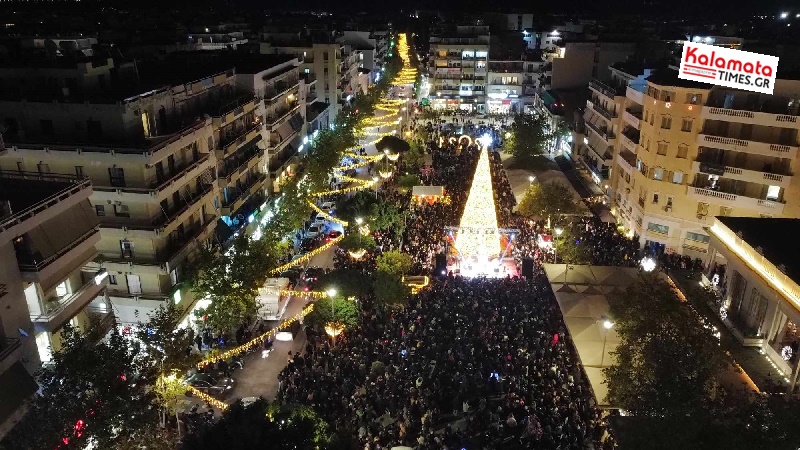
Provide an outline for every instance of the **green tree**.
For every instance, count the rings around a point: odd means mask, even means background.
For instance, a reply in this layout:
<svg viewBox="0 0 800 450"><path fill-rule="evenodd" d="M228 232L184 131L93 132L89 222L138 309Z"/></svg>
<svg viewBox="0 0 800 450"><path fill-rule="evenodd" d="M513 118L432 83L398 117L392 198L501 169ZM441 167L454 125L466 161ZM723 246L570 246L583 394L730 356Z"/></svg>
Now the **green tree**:
<svg viewBox="0 0 800 450"><path fill-rule="evenodd" d="M256 300L257 291L267 277L269 270L278 265L279 246L266 236L258 241L250 239L242 233L225 253L218 255L206 255L200 265L198 274L193 281L193 290L201 297L207 296L212 302L203 312L207 317L208 325L218 331L229 331L239 326L245 319L254 315L258 306Z"/></svg>
<svg viewBox="0 0 800 450"><path fill-rule="evenodd" d="M378 271L397 278L409 272L413 263L411 256L396 250L389 250L391 251L386 251L377 257L376 262Z"/></svg>
<svg viewBox="0 0 800 450"><path fill-rule="evenodd" d="M415 186L423 185L419 176L415 174L407 174L399 177L397 183L398 183L398 187L401 192L407 192L411 190Z"/></svg>
<svg viewBox="0 0 800 450"><path fill-rule="evenodd" d="M311 313L309 313L305 320L311 326L321 330L327 323L336 322L342 324L345 329L353 328L360 322L360 308L356 302L345 298L339 294L332 298L328 297L317 301Z"/></svg>
<svg viewBox="0 0 800 450"><path fill-rule="evenodd" d="M556 256L561 263L572 264L590 264L592 260L591 250L586 243L580 240L573 227L568 227L561 236L554 236L554 243L556 247Z"/></svg>
<svg viewBox="0 0 800 450"><path fill-rule="evenodd" d="M545 183L531 184L518 206L518 212L523 216L532 218L537 217L543 219L553 216L568 215L577 214L580 210L579 204L574 199L572 191L564 185L558 182Z"/></svg>
<svg viewBox="0 0 800 450"><path fill-rule="evenodd" d="M214 450L224 448L230 450L264 449L287 450L301 449L308 450L325 448L330 438L329 426L311 408L295 405L279 406L262 399L246 407L241 402L237 402L224 412L219 421L200 433L188 436L182 448L186 450Z"/></svg>
<svg viewBox="0 0 800 450"><path fill-rule="evenodd" d="M82 448L93 441L98 448L115 448L135 442L142 442L157 426L158 417L154 412L152 395L144 383L137 383L135 379L136 368L134 351L126 340L114 329L108 338L96 343L67 324L61 331L61 348L53 352L52 361L43 367L39 379L41 389L31 402L29 411L2 443L7 449L36 449L53 448L66 442L73 448Z"/></svg>
<svg viewBox="0 0 800 450"><path fill-rule="evenodd" d="M505 140L506 150L515 157L521 160L529 160L537 156L547 153L549 144L551 145L551 137L548 132L548 126L546 120L543 115L535 114L516 114L510 128L511 136Z"/></svg>
<svg viewBox="0 0 800 450"><path fill-rule="evenodd" d="M368 251L373 251L377 246L375 240L370 236L364 236L357 232L356 232L346 234L342 240L337 243L339 247L346 251L353 251L361 249L364 249Z"/></svg>
<svg viewBox="0 0 800 450"><path fill-rule="evenodd" d="M669 415L687 416L707 404L710 394L716 387L717 376L728 366L728 361L710 330L700 324L694 312L686 303L679 300L671 287L656 274L647 274L628 288L625 294L610 298L610 314L616 324L614 329L621 339L615 352L616 364L604 370L609 390L608 401L638 416L663 417Z"/></svg>
<svg viewBox="0 0 800 450"><path fill-rule="evenodd" d="M376 303L385 306L396 306L404 304L411 294L410 288L403 283L400 277L391 275L384 272L376 272L373 287Z"/></svg>
<svg viewBox="0 0 800 450"><path fill-rule="evenodd" d="M372 281L370 277L361 271L350 269L335 269L326 274L321 275L315 284L322 290L326 291L331 288L336 289L339 294L346 298L354 297L359 298L363 298L367 296L371 293L371 285Z"/></svg>
<svg viewBox="0 0 800 450"><path fill-rule="evenodd" d="M179 326L184 316L184 311L171 302L165 304L151 313L146 323L140 323L136 334L138 347L137 360L139 367L139 372L148 378L151 382L155 380L157 374L163 374L165 370L176 370L182 373L188 370L198 362L201 357L186 351L193 346L193 334L190 328Z"/></svg>

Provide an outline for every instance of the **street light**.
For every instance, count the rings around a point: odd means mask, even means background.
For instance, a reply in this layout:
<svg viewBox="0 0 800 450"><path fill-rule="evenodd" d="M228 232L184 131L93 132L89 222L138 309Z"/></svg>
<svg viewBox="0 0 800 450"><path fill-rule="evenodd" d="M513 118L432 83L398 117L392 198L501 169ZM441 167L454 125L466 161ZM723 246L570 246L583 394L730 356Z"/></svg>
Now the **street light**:
<svg viewBox="0 0 800 450"><path fill-rule="evenodd" d="M561 238L560 237L563 232L563 229L559 227L554 228L555 235L556 233L557 238ZM556 239L556 241L554 244L554 264L557 263L557 247L558 243Z"/></svg>
<svg viewBox="0 0 800 450"><path fill-rule="evenodd" d="M614 327L615 323L603 315L600 320L602 325L604 329L604 338L601 356L601 362L600 366L603 367L605 352L606 345L608 332Z"/></svg>
<svg viewBox="0 0 800 450"><path fill-rule="evenodd" d="M527 178L529 179L529 184L532 185L536 178L535 176L531 175Z"/></svg>
<svg viewBox="0 0 800 450"><path fill-rule="evenodd" d="M377 201L378 195L378 182L380 178L376 176L373 176L372 178L375 188L375 197Z"/></svg>
<svg viewBox="0 0 800 450"><path fill-rule="evenodd" d="M335 347L336 337L338 335L343 331L342 325L338 323L335 319L335 300L334 298L338 291L334 288L330 288L326 291L330 299L332 312L331 321L325 325L325 329L326 333L332 338L333 347Z"/></svg>
<svg viewBox="0 0 800 450"><path fill-rule="evenodd" d="M645 272L651 272L655 269L656 265L656 261L651 257L650 258L649 256L644 258L640 261L640 265Z"/></svg>

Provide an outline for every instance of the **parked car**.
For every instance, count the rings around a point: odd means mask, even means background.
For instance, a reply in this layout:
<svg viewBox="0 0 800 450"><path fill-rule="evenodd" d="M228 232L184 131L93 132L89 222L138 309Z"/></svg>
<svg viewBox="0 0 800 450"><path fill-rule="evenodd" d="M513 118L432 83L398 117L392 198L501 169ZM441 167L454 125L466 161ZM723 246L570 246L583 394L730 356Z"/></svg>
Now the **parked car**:
<svg viewBox="0 0 800 450"><path fill-rule="evenodd" d="M191 386L200 391L213 396L223 396L229 394L232 390L234 386L234 380L231 378L216 378L210 374L200 373L196 373L196 374L189 376L185 381Z"/></svg>
<svg viewBox="0 0 800 450"><path fill-rule="evenodd" d="M331 230L326 236L326 242L330 242L332 240L337 238L342 235L342 232L335 230Z"/></svg>
<svg viewBox="0 0 800 450"><path fill-rule="evenodd" d="M316 237L304 239L301 245L301 251L306 252L310 251L318 247L321 243L320 235Z"/></svg>
<svg viewBox="0 0 800 450"><path fill-rule="evenodd" d="M323 224L314 224L309 227L306 232L306 238L314 238L324 233L325 231L325 225Z"/></svg>
<svg viewBox="0 0 800 450"><path fill-rule="evenodd" d="M308 283L316 281L317 279L325 273L324 269L317 267L309 267L306 271L303 277L304 281Z"/></svg>
<svg viewBox="0 0 800 450"><path fill-rule="evenodd" d="M335 202L327 201L329 202L324 202L320 205L320 209L324 211L329 212L335 210L336 205Z"/></svg>

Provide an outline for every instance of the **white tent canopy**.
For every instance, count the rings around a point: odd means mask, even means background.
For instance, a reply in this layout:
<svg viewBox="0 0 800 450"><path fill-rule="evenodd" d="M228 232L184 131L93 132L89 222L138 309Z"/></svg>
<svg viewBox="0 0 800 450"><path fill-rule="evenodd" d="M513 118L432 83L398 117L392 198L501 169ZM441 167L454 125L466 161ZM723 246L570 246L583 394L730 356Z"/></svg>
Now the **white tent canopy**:
<svg viewBox="0 0 800 450"><path fill-rule="evenodd" d="M444 186L414 186L412 189L412 195L416 197L422 197L420 196L431 197L438 197L444 195Z"/></svg>
<svg viewBox="0 0 800 450"><path fill-rule="evenodd" d="M608 391L602 369L615 363L612 354L620 340L613 328L607 329L603 326L604 318L608 317L608 298L617 295L638 279L638 269L618 267L558 264L545 264L544 267L566 324L599 406L609 406L606 397Z"/></svg>

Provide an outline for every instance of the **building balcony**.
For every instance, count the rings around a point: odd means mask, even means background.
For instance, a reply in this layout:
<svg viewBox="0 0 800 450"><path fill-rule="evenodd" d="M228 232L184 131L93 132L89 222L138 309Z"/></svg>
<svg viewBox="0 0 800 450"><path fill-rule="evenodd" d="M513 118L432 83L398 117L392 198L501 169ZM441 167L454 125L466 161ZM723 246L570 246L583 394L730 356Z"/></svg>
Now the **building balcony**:
<svg viewBox="0 0 800 450"><path fill-rule="evenodd" d="M587 100L586 104L588 108L589 108L598 113L602 117L606 119L607 121L611 121L612 119L617 117L616 113L612 111L609 111L602 107L598 103L594 103L590 100Z"/></svg>
<svg viewBox="0 0 800 450"><path fill-rule="evenodd" d="M95 226L67 245L47 256L39 254L23 254L17 253L18 264L23 280L33 282L41 282L61 273L69 272L82 266L96 256L95 246L100 240L99 226Z"/></svg>
<svg viewBox="0 0 800 450"><path fill-rule="evenodd" d="M629 175L633 176L634 169L636 162L636 156L633 152L623 149L617 155L616 160L618 165Z"/></svg>
<svg viewBox="0 0 800 450"><path fill-rule="evenodd" d="M716 120L746 124L796 129L800 128L800 121L796 115L780 114L723 108L717 107L703 106L701 117L705 120Z"/></svg>
<svg viewBox="0 0 800 450"><path fill-rule="evenodd" d="M264 94L264 104L267 106L273 105L277 102L281 101L286 95L295 94L299 91L299 83L297 79L289 81L275 83L275 85L267 87Z"/></svg>
<svg viewBox="0 0 800 450"><path fill-rule="evenodd" d="M609 99L613 101L616 96L622 96L626 92L624 87L622 88L616 88L608 85L597 79L592 79L589 84L589 88L599 94L604 96Z"/></svg>
<svg viewBox="0 0 800 450"><path fill-rule="evenodd" d="M773 144L747 140L703 134L697 134L697 142L699 146L709 147L721 149L755 154L772 157L792 159L796 158L800 147L787 145Z"/></svg>
<svg viewBox="0 0 800 450"><path fill-rule="evenodd" d="M262 125L259 121L255 121L254 123L233 132L222 138L219 143L217 148L216 155L218 159L221 159L228 155L232 154L242 146L259 136L262 129Z"/></svg>
<svg viewBox="0 0 800 450"><path fill-rule="evenodd" d="M644 93L647 85L628 85L625 92L626 98L627 98L640 105L643 105L644 101Z"/></svg>
<svg viewBox="0 0 800 450"><path fill-rule="evenodd" d="M231 164L219 173L219 178L217 179L217 183L220 188L226 187L237 181L241 176L252 168L256 167L265 151L255 146L248 153L248 154L240 159L237 164Z"/></svg>
<svg viewBox="0 0 800 450"><path fill-rule="evenodd" d="M709 162L695 161L693 164L693 171L714 175L730 179L755 183L766 185L773 185L788 189L792 176L790 175L783 175L767 172L733 167Z"/></svg>
<svg viewBox="0 0 800 450"><path fill-rule="evenodd" d="M612 156L612 148L608 147L604 149L602 148L596 148L590 143L586 145L589 153L596 159L603 162L607 166L611 164Z"/></svg>
<svg viewBox="0 0 800 450"><path fill-rule="evenodd" d="M265 119L265 125L268 130L274 130L290 118L293 113L297 112L300 106L298 102L296 102L291 105L281 108L269 115Z"/></svg>
<svg viewBox="0 0 800 450"><path fill-rule="evenodd" d="M264 182L267 178L265 174L259 173L255 173L246 185L242 185L241 190L235 196L231 196L222 202L221 215L225 215L229 216L235 213L259 188L263 186Z"/></svg>
<svg viewBox="0 0 800 450"><path fill-rule="evenodd" d="M195 225L193 228L185 231L183 237L171 240L166 246L157 252L156 260L165 265L166 273L169 273L183 263L196 247L198 243L203 242L209 238L215 229L217 220L216 216L207 216L203 218L203 223Z"/></svg>
<svg viewBox="0 0 800 450"><path fill-rule="evenodd" d="M85 310L89 315L94 316L94 320L90 328L86 332L89 338L94 340L92 342L97 342L108 334L115 325L116 323L116 318L113 309L108 309L104 310L90 305Z"/></svg>
<svg viewBox="0 0 800 450"><path fill-rule="evenodd" d="M588 128L598 135L601 139L609 145L612 145L616 138L616 136L613 131L609 131L606 127L602 127L595 124L590 121L584 121Z"/></svg>
<svg viewBox="0 0 800 450"><path fill-rule="evenodd" d="M642 115L640 110L638 113L630 109L626 109L623 113L622 117L625 122L636 130L640 130L640 124Z"/></svg>
<svg viewBox="0 0 800 450"><path fill-rule="evenodd" d="M44 221L57 215L80 202L89 198L92 192L91 181L87 178L79 179L69 176L53 174L41 174L32 172L0 171L0 177L10 183L23 185L27 183L46 183L50 182L61 185L63 188L45 199L25 209L13 213L12 215L0 218L0 233L8 231L22 223L41 215L41 220ZM20 231L15 231L20 235Z"/></svg>
<svg viewBox="0 0 800 450"><path fill-rule="evenodd" d="M153 233L160 234L168 234L173 231L199 208L201 204L211 203L217 192L213 182L200 186L200 190L195 193L184 193L179 204L173 206L167 211L162 211L157 217L150 219L109 217L104 217L101 223L101 228L120 229L125 233L136 230L144 232L149 235Z"/></svg>
<svg viewBox="0 0 800 450"><path fill-rule="evenodd" d="M18 361L23 355L23 351L21 341L19 338L0 338L0 374L4 373L12 365Z"/></svg>
<svg viewBox="0 0 800 450"><path fill-rule="evenodd" d="M177 186L181 186L187 182L194 179L203 172L214 166L209 154L202 154L198 160L189 163L182 168L176 168L177 172L172 175L164 181L154 183L147 187L135 187L93 186L94 193L94 197L97 201L118 200L122 197L133 201L149 201L154 198L158 201L164 200Z"/></svg>
<svg viewBox="0 0 800 450"><path fill-rule="evenodd" d="M41 314L35 315L31 315L31 319L37 326L38 330L53 332L59 328L82 310L93 300L100 295L106 287L108 278L105 277L97 282L95 277L90 277L89 281L87 282L76 291L69 295L56 301L48 302L44 303Z"/></svg>
<svg viewBox="0 0 800 450"><path fill-rule="evenodd" d="M688 197L700 202L709 202L734 208L745 208L753 210L759 213L766 214L773 216L778 216L782 214L785 204L780 202L753 198L744 196L701 187L688 186Z"/></svg>
<svg viewBox="0 0 800 450"><path fill-rule="evenodd" d="M241 116L254 110L256 107L257 100L253 94L244 94L224 104L211 113L214 125L218 127L223 124L229 123Z"/></svg>

